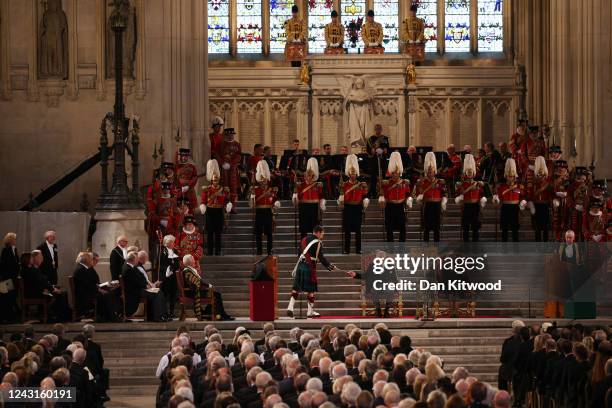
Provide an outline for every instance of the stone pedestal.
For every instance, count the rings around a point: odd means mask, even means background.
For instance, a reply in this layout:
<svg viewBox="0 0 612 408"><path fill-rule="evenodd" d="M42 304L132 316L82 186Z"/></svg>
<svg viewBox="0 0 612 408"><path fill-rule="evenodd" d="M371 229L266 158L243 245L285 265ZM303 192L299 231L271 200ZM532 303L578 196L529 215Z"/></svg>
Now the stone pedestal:
<svg viewBox="0 0 612 408"><path fill-rule="evenodd" d="M115 246L117 237L124 234L128 237L130 246L134 245L148 252L148 236L145 230L145 215L144 210L115 210L113 211L98 211L94 218L97 223L96 231L92 238L92 250L100 255L100 262L96 268L102 282L110 280L109 261L109 257L110 253Z"/></svg>

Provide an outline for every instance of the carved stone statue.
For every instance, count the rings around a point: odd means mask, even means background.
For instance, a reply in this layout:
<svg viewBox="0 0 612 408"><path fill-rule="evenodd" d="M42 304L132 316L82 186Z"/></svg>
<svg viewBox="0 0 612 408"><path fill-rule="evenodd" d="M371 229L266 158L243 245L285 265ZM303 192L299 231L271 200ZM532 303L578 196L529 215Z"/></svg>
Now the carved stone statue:
<svg viewBox="0 0 612 408"><path fill-rule="evenodd" d="M346 141L351 147L353 152L361 153L361 146L365 146L365 141L367 136L372 129L373 104L375 92L373 81L370 82L371 87L366 85L366 77L348 77L337 79L341 84L341 91L344 98L344 115L343 119Z"/></svg>
<svg viewBox="0 0 612 408"><path fill-rule="evenodd" d="M48 0L46 9L41 20L39 44L39 53L38 57L39 67L39 77L42 79L66 79L68 76L68 27L66 15L62 9L61 0Z"/></svg>
<svg viewBox="0 0 612 408"><path fill-rule="evenodd" d="M127 16L127 24L123 36L123 70L124 78L134 78L134 64L136 52L137 36L137 24L135 7L131 5L129 0L123 0L121 6L121 13ZM110 19L107 19L106 46L106 78L114 78L115 62L115 43L114 32L111 25Z"/></svg>

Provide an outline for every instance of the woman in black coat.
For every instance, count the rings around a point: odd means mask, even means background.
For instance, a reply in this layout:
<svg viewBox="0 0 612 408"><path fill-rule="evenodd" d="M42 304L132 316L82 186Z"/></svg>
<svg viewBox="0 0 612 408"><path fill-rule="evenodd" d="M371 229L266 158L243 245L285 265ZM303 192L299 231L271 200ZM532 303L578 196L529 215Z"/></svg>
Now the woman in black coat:
<svg viewBox="0 0 612 408"><path fill-rule="evenodd" d="M0 283L2 286L0 293L0 323L8 323L15 320L15 316L19 316L19 310L17 304L17 280L20 270L20 262L18 252L16 246L16 241L17 237L15 233L9 232L4 238L4 245L0 257Z"/></svg>
<svg viewBox="0 0 612 408"><path fill-rule="evenodd" d="M163 244L160 255L159 272L159 279L161 282L161 288L168 303L168 311L171 318L175 317L174 312L175 304L177 300L178 291L177 286L176 273L180 267L180 262L178 252L174 250L175 241L175 237L171 235L166 235L163 239Z"/></svg>

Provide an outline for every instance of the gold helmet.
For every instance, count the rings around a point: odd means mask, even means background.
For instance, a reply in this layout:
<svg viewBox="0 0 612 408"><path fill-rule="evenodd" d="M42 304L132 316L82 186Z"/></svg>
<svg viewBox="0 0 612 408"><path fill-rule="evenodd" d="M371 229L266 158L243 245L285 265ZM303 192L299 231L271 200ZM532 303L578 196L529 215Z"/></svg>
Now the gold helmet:
<svg viewBox="0 0 612 408"><path fill-rule="evenodd" d="M348 177L352 174L356 174L357 177L359 177L360 173L357 156L355 154L351 154L346 157L345 169L345 173Z"/></svg>
<svg viewBox="0 0 612 408"><path fill-rule="evenodd" d="M391 153L388 166L388 170L390 174L398 173L399 175L403 174L403 165L400 153L396 151L395 151Z"/></svg>
<svg viewBox="0 0 612 408"><path fill-rule="evenodd" d="M218 163L216 159L211 159L207 162L206 173L206 177L209 182L215 181L219 180L220 176L220 172Z"/></svg>
<svg viewBox="0 0 612 408"><path fill-rule="evenodd" d="M317 159L313 157L312 157L308 160L307 165L306 173L311 173L313 176L313 181L317 181L319 177L319 168Z"/></svg>
<svg viewBox="0 0 612 408"><path fill-rule="evenodd" d="M264 160L260 160L257 165L256 170L256 181L258 182L269 181L271 177L269 168L268 163Z"/></svg>

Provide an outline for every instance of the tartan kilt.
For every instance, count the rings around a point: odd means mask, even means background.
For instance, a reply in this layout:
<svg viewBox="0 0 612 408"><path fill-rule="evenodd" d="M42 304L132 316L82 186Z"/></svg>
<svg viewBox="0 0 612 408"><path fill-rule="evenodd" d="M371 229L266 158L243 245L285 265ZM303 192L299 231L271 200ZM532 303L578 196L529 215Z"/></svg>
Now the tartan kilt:
<svg viewBox="0 0 612 408"><path fill-rule="evenodd" d="M313 283L311 276L311 270L309 266L306 262L299 262L294 279L292 290L300 292L317 292L318 290L317 282L315 280Z"/></svg>

